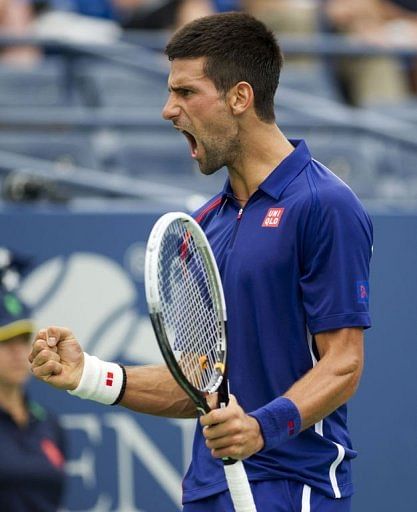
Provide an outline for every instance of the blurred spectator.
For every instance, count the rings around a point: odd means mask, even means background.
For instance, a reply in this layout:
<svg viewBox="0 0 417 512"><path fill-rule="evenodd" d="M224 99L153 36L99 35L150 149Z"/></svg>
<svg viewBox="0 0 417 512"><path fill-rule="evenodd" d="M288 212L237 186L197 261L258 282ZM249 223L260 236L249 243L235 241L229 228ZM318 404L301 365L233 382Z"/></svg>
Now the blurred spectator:
<svg viewBox="0 0 417 512"><path fill-rule="evenodd" d="M242 6L242 1L244 0L212 0L213 8L218 12L237 11L241 10Z"/></svg>
<svg viewBox="0 0 417 512"><path fill-rule="evenodd" d="M52 10L56 10L74 12L84 16L89 16L107 19L114 19L115 15L114 8L112 0L32 0L38 4L42 3L46 7Z"/></svg>
<svg viewBox="0 0 417 512"><path fill-rule="evenodd" d="M408 43L415 48L417 47L417 0L384 0L383 5L386 19L393 22L387 27L391 27L392 31L400 35L400 41L405 39L404 38L403 30L405 32ZM417 96L417 59L415 56L406 63L409 72L410 84L412 92Z"/></svg>
<svg viewBox="0 0 417 512"><path fill-rule="evenodd" d="M315 33L318 28L318 0L241 0L241 4L245 10L262 21L273 30L279 33L306 34Z"/></svg>
<svg viewBox="0 0 417 512"><path fill-rule="evenodd" d="M123 27L130 29L174 29L196 18L214 13L214 7L211 0L113 0L114 5L119 15Z"/></svg>
<svg viewBox="0 0 417 512"><path fill-rule="evenodd" d="M24 36L28 35L35 13L29 0L0 0L0 29L2 33L14 36ZM2 62L9 64L25 66L31 65L38 60L41 54L38 49L27 46L11 47L1 50L0 54L0 58Z"/></svg>
<svg viewBox="0 0 417 512"><path fill-rule="evenodd" d="M35 327L31 319L30 311L14 292L7 290L16 284L15 262L8 250L0 247L0 430L0 444L1 448L0 467L0 510L6 512L54 512L58 510L63 492L64 478L63 433L55 418L46 412L44 408L29 399L24 389L30 373L28 359L31 337Z"/></svg>
<svg viewBox="0 0 417 512"><path fill-rule="evenodd" d="M363 42L383 46L406 46L417 47L417 15L405 5L409 3L416 9L416 2L407 2L407 0L354 0L324 0L324 11L331 28L335 31L352 36ZM354 105L375 105L389 103L394 104L409 99L411 90L407 68L401 59L385 57L342 58L337 70L348 100Z"/></svg>
<svg viewBox="0 0 417 512"><path fill-rule="evenodd" d="M213 13L216 6L212 0L32 0L36 2L42 2L49 12L49 19L51 13L64 12L68 14L116 22L124 28L131 29L170 29L175 28L195 18ZM56 24L60 19L55 16L52 21ZM221 4L226 0L215 0Z"/></svg>
<svg viewBox="0 0 417 512"><path fill-rule="evenodd" d="M211 14L215 12L211 0L182 0L179 4L177 13L176 18L176 28L180 27L189 22L197 18Z"/></svg>
<svg viewBox="0 0 417 512"><path fill-rule="evenodd" d="M239 8L240 0L0 0L0 30L19 36L31 35L54 39L86 43L111 43L120 38L122 29L175 29L196 18L217 12ZM12 62L32 62L43 53L34 48L13 47L2 52L2 58Z"/></svg>
<svg viewBox="0 0 417 512"><path fill-rule="evenodd" d="M319 5L317 0L241 0L242 7L248 12L265 23L270 29L276 32L280 35L287 34L303 36L304 35L308 36L317 33L319 26L318 19ZM316 59L310 57L300 56L286 56L285 60L287 64L294 64L305 67L305 66L314 65ZM304 70L308 74L308 68Z"/></svg>

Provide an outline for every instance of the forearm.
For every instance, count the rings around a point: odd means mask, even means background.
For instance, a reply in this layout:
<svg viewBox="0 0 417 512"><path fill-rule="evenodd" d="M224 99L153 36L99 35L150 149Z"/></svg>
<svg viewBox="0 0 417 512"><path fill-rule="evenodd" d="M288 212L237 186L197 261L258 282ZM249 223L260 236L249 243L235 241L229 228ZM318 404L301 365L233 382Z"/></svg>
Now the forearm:
<svg viewBox="0 0 417 512"><path fill-rule="evenodd" d="M359 332L351 333L349 329L321 336L321 343L318 348L322 356L320 362L299 380L282 396L278 397L262 407L246 415L234 400L227 408L214 410L200 419L201 424L210 428L202 431L207 440L207 445L212 451L213 456L218 457L230 456L239 459L243 459L264 448L267 450L275 448L327 416L350 398L356 389L362 369L361 344Z"/></svg>
<svg viewBox="0 0 417 512"><path fill-rule="evenodd" d="M362 370L362 364L354 362L346 365L342 362L338 364L330 359L325 357L311 370L303 377L294 384L284 395L294 403L298 409L301 417L301 431L315 424L330 414L343 404L347 402L355 392L359 383L360 377Z"/></svg>
<svg viewBox="0 0 417 512"><path fill-rule="evenodd" d="M197 416L195 405L186 394L178 385L166 367L162 366L147 366L127 367L126 370L127 379L125 392L121 401L120 405L141 413L167 417L184 418L191 418Z"/></svg>
<svg viewBox="0 0 417 512"><path fill-rule="evenodd" d="M298 408L301 418L301 429L303 430L323 419L347 401L356 391L363 370L363 330L359 328L346 328L338 330L320 333L315 338L316 343L320 358L317 364L285 393L285 397L291 400Z"/></svg>
<svg viewBox="0 0 417 512"><path fill-rule="evenodd" d="M315 338L318 351L320 355L319 362L308 372L291 386L289 390L282 396L278 397L250 414L257 419L261 427L266 448L276 447L282 443L323 419L343 404L352 396L356 389L361 375L363 363L363 336L362 329L348 328L318 334Z"/></svg>

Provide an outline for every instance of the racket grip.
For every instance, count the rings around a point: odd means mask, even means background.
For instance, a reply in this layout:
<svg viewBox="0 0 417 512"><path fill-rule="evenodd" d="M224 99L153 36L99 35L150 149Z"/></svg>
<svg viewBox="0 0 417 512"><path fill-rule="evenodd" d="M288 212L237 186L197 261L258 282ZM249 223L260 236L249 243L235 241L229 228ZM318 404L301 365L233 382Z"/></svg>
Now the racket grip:
<svg viewBox="0 0 417 512"><path fill-rule="evenodd" d="M238 460L231 464L225 464L224 467L226 478L234 507L236 512L256 512L256 507L253 498L250 486L244 466L241 460Z"/></svg>

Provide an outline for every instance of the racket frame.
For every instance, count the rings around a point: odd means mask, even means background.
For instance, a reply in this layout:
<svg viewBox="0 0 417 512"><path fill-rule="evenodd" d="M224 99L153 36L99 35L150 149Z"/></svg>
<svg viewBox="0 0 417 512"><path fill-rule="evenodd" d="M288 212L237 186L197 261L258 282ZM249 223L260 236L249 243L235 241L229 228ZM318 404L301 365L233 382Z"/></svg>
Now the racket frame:
<svg viewBox="0 0 417 512"><path fill-rule="evenodd" d="M156 335L157 341L164 359L176 381L194 402L198 410L202 415L211 411L204 396L218 390L222 385L226 385L224 371L226 364L226 326L227 322L225 300L219 273L212 249L202 229L190 215L182 212L171 212L160 217L153 227L148 240L145 259L145 289L150 318ZM161 312L161 299L158 284L158 268L159 254L164 234L170 225L177 220L183 222L186 228L191 234L205 263L213 293L213 302L218 320L218 329L219 337L216 352L222 354L222 360L216 370L215 378L211 380L210 385L203 391L193 386L184 374L172 350L164 325Z"/></svg>
<svg viewBox="0 0 417 512"><path fill-rule="evenodd" d="M145 261L145 289L149 312L151 320L161 352L168 367L176 381L194 402L201 415L210 412L204 393L191 384L182 371L172 350L163 324L160 305L161 301L158 286L158 256L163 234L172 222L179 219L186 223L194 238L208 267L212 283L214 287L215 304L219 320L220 334L219 345L223 353L223 371L219 373L219 377L207 391L208 393L218 391L221 406L227 405L228 399L228 387L225 373L226 365L226 334L227 322L225 301L220 276L214 256L208 241L203 231L192 217L182 212L173 212L163 215L155 224L148 239ZM224 457L223 462L226 478L234 507L236 512L256 512L256 507L244 466L242 461Z"/></svg>

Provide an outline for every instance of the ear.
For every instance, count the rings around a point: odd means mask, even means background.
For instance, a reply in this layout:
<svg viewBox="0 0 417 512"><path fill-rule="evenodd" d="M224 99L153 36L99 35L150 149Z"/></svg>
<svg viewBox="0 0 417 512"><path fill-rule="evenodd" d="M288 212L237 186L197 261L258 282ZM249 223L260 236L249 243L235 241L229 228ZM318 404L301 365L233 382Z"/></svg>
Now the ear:
<svg viewBox="0 0 417 512"><path fill-rule="evenodd" d="M254 93L251 85L247 82L242 81L238 83L229 91L228 96L228 100L231 110L234 115L240 115L247 111L253 105L254 101Z"/></svg>

